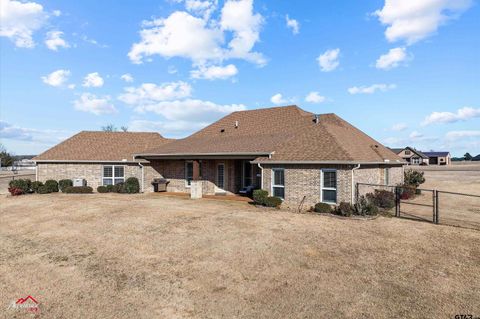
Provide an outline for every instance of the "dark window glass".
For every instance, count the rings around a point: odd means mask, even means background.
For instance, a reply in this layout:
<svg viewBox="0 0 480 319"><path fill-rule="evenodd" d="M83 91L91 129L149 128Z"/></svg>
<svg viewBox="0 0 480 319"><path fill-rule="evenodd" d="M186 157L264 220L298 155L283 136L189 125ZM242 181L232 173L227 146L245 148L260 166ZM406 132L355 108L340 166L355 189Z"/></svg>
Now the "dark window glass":
<svg viewBox="0 0 480 319"><path fill-rule="evenodd" d="M106 177L113 177L113 166L104 166L103 169L103 176Z"/></svg>
<svg viewBox="0 0 480 319"><path fill-rule="evenodd" d="M185 174L185 178L187 182L187 185L191 185L191 181L193 178L193 163L191 162L187 162L186 165Z"/></svg>
<svg viewBox="0 0 480 319"><path fill-rule="evenodd" d="M325 190L325 189L321 192L323 192L323 202L336 203L336 190Z"/></svg>
<svg viewBox="0 0 480 319"><path fill-rule="evenodd" d="M284 199L285 194L285 190L284 187L275 187L274 185L273 190L273 196L278 197Z"/></svg>
<svg viewBox="0 0 480 319"><path fill-rule="evenodd" d="M282 169L283 170L277 169L279 170L274 170L274 185L285 185L284 180L284 170Z"/></svg>
<svg viewBox="0 0 480 319"><path fill-rule="evenodd" d="M323 185L324 188L336 188L336 172L334 171L324 171L323 174L324 178Z"/></svg>
<svg viewBox="0 0 480 319"><path fill-rule="evenodd" d="M124 176L124 167L122 166L116 166L114 167L115 177L118 178L123 178Z"/></svg>

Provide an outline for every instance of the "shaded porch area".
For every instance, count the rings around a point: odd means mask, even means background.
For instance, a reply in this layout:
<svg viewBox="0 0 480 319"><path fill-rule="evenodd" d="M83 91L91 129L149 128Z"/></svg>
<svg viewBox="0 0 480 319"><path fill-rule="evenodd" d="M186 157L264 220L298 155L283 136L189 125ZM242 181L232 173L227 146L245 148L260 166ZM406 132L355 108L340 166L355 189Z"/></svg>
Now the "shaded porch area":
<svg viewBox="0 0 480 319"><path fill-rule="evenodd" d="M252 199L246 196L242 196L237 194L232 194L234 195L203 195L203 198L206 199L216 200L227 201L250 202L252 201ZM190 198L190 193L178 192L158 192L153 194L155 195L153 196L168 196L186 198Z"/></svg>

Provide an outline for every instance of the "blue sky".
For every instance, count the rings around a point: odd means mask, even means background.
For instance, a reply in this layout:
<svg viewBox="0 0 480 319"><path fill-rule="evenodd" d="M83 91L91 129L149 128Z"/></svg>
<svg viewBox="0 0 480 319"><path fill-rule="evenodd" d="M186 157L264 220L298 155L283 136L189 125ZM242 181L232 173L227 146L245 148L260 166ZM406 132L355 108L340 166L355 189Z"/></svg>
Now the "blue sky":
<svg viewBox="0 0 480 319"><path fill-rule="evenodd" d="M448 150L459 157L467 151L480 154L480 10L478 2L468 0L376 1L278 1L242 0L217 1L185 0L147 1L22 1L0 0L2 5L0 35L0 139L7 149L17 154L37 154L81 130L97 130L110 123L137 131L157 131L167 137L183 137L232 111L293 104L315 113L335 113L386 145L394 147L410 145L422 150Z"/></svg>

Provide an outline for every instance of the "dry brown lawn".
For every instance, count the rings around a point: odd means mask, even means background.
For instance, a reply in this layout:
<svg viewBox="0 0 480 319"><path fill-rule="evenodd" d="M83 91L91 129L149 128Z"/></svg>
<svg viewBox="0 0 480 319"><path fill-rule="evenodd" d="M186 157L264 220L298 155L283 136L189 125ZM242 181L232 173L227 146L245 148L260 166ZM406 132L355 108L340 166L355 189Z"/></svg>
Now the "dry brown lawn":
<svg viewBox="0 0 480 319"><path fill-rule="evenodd" d="M41 318L453 318L455 314L480 314L480 232L471 230L391 218L380 217L374 220L355 220L256 208L246 203L208 200L192 200L155 194L144 195L97 194L93 195L50 194L0 198L0 293L1 315L6 318L31 318L22 312L6 308L12 300L31 295L41 302Z"/></svg>

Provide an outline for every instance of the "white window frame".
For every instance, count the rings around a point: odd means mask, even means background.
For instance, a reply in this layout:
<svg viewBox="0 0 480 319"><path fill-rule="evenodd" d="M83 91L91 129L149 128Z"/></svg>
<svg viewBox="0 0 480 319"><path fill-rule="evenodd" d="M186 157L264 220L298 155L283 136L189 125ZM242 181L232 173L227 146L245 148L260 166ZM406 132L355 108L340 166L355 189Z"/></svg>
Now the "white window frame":
<svg viewBox="0 0 480 319"><path fill-rule="evenodd" d="M193 179L193 161L189 160L191 161L185 161L184 168L185 187L188 188L192 187L191 186L191 183L189 186L188 181L187 171L187 166L190 162L192 165L192 181Z"/></svg>
<svg viewBox="0 0 480 319"><path fill-rule="evenodd" d="M338 174L337 169L321 169L321 181L320 186L321 184L320 191L320 202L330 204L336 205L338 202ZM336 186L335 188L328 187L324 187L324 173L326 172L335 172L336 184L335 182ZM335 202L328 202L324 201L323 196L323 191L325 190L331 190L335 191L336 196L335 197Z"/></svg>
<svg viewBox="0 0 480 319"><path fill-rule="evenodd" d="M102 165L102 185L105 186L109 185L110 184L104 184L104 179L110 179L112 180L112 184L111 185L115 185L115 179L122 179L124 183L125 181L125 165ZM105 177L104 174L104 168L106 167L112 167L112 177ZM123 176L121 177L115 175L115 168L118 167L122 167L123 169Z"/></svg>
<svg viewBox="0 0 480 319"><path fill-rule="evenodd" d="M284 198L278 197L282 199L282 202L285 198L285 194L286 194L285 190L285 185L279 185L274 184L275 180L275 171L283 171L284 180L284 184L285 184L285 169L283 168L272 168L271 171L271 196L275 196L274 193L274 187L281 188L283 188L284 190Z"/></svg>

